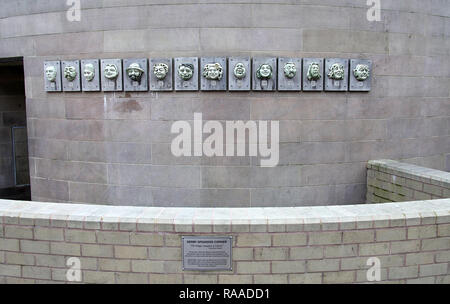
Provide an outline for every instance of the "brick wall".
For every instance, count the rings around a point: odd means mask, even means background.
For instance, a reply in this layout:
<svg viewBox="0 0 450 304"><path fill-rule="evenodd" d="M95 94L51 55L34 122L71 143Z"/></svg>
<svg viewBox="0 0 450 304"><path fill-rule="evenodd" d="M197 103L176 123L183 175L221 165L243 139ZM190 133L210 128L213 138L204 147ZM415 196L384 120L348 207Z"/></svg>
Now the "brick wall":
<svg viewBox="0 0 450 304"><path fill-rule="evenodd" d="M394 202L421 200L426 200L442 198L450 198L450 173L391 160L374 160L368 162L367 169L367 203Z"/></svg>
<svg viewBox="0 0 450 304"><path fill-rule="evenodd" d="M376 257L381 261L381 283L450 283L450 199L417 202L321 207L232 209L193 209L75 205L12 201L0 201L0 283L27 283L66 282L67 260L71 257L80 258L83 283L316 283L351 283L367 281L367 260L371 257ZM181 235L233 235L233 271L203 272L182 271L181 254Z"/></svg>

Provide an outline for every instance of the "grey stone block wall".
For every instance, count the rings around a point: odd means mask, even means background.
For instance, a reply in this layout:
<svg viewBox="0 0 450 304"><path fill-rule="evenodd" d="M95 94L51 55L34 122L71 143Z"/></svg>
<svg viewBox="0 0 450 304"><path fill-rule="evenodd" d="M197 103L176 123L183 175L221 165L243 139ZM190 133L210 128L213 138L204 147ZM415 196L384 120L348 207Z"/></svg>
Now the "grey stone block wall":
<svg viewBox="0 0 450 304"><path fill-rule="evenodd" d="M194 1L133 1L126 4L117 0L83 2L80 22L67 22L65 1L47 1L24 5L24 1L7 0L0 13L0 57L24 56L31 172L32 196L36 200L123 205L206 206L281 206L361 203L365 201L366 162L371 159L391 158L442 170L450 168L450 89L449 30L450 4L445 1L382 1L382 22L368 22L366 1L355 0L339 1L321 0L279 1L275 4L264 1L229 1L211 4ZM45 60L58 60L118 58L209 57L215 56L353 58L373 60L372 92L366 93L334 92L161 92L117 93L89 92L49 94L43 91L42 65ZM170 154L171 126L175 120L193 120L193 112L203 112L203 120L280 120L280 162L277 168L260 168L258 160L250 157L196 158L176 158Z"/></svg>

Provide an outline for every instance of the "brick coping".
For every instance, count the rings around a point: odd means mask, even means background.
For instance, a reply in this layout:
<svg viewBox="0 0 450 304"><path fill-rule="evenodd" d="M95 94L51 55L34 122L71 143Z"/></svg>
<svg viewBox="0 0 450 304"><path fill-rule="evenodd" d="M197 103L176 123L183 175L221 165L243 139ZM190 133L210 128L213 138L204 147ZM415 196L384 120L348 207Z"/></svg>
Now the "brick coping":
<svg viewBox="0 0 450 304"><path fill-rule="evenodd" d="M10 218L28 219L48 221L95 222L108 222L128 224L185 225L283 225L321 225L350 222L368 222L402 220L408 225L408 220L431 218L446 220L450 219L450 199L440 199L435 200L363 205L342 205L338 206L259 208L182 208L115 206L55 203L3 200L0 200L0 223Z"/></svg>
<svg viewBox="0 0 450 304"><path fill-rule="evenodd" d="M439 186L450 188L450 172L447 172L433 169L419 166L411 164L400 162L393 160L386 159L382 160L372 160L368 162L367 167L369 169L376 169L382 172L423 182L425 182Z"/></svg>

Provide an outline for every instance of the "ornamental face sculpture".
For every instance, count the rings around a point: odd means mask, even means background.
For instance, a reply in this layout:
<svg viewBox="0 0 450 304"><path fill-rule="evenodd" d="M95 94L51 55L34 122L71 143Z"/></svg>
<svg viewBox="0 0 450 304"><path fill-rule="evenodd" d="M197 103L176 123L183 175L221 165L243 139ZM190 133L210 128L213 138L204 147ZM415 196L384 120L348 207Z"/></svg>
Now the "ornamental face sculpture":
<svg viewBox="0 0 450 304"><path fill-rule="evenodd" d="M223 70L222 66L218 63L213 63L209 64L206 64L204 67L203 71L203 75L206 79L211 80L221 80L223 75Z"/></svg>
<svg viewBox="0 0 450 304"><path fill-rule="evenodd" d="M128 76L131 80L135 81L140 82L142 76L144 72L144 71L140 66L138 63L132 63L126 70Z"/></svg>
<svg viewBox="0 0 450 304"><path fill-rule="evenodd" d="M153 72L157 79L162 80L164 79L169 71L169 68L167 64L163 63L157 63L159 64L155 64L153 68Z"/></svg>
<svg viewBox="0 0 450 304"><path fill-rule="evenodd" d="M369 77L370 73L370 69L368 65L360 64L359 63L353 71L353 73L355 77L358 81L363 81L365 80Z"/></svg>
<svg viewBox="0 0 450 304"><path fill-rule="evenodd" d="M75 67L73 66L66 66L64 70L64 76L67 80L71 82L75 80L77 75L77 72Z"/></svg>
<svg viewBox="0 0 450 304"><path fill-rule="evenodd" d="M272 78L272 67L268 64L262 64L258 69L256 73L257 78L259 79L263 79L267 80Z"/></svg>
<svg viewBox="0 0 450 304"><path fill-rule="evenodd" d="M46 77L49 82L56 82L57 71L56 70L55 66L48 66L45 71L45 73Z"/></svg>
<svg viewBox="0 0 450 304"><path fill-rule="evenodd" d="M183 63L185 64L180 64L180 66L178 68L178 74L180 77L182 79L186 81L191 79L193 77L194 69L194 65L189 63Z"/></svg>
<svg viewBox="0 0 450 304"><path fill-rule="evenodd" d="M118 77L119 74L117 66L113 64L106 64L105 69L104 67L105 77L108 79L113 80Z"/></svg>
<svg viewBox="0 0 450 304"><path fill-rule="evenodd" d="M291 79L295 77L297 72L297 69L295 63L291 62L289 62L285 64L284 69L284 74L287 78Z"/></svg>
<svg viewBox="0 0 450 304"><path fill-rule="evenodd" d="M237 79L241 79L245 78L246 74L246 69L244 64L239 62L239 63L236 64L234 68L234 75Z"/></svg>
<svg viewBox="0 0 450 304"><path fill-rule="evenodd" d="M93 64L89 63L85 65L84 68L83 74L86 80L90 82L91 81L94 79L95 75L95 69Z"/></svg>
<svg viewBox="0 0 450 304"><path fill-rule="evenodd" d="M343 80L344 78L345 73L344 71L344 67L342 64L336 63L332 65L329 70L328 77L335 80Z"/></svg>
<svg viewBox="0 0 450 304"><path fill-rule="evenodd" d="M308 69L307 76L308 80L310 81L314 80L315 81L321 78L320 70L320 66L319 63L314 62L310 64Z"/></svg>

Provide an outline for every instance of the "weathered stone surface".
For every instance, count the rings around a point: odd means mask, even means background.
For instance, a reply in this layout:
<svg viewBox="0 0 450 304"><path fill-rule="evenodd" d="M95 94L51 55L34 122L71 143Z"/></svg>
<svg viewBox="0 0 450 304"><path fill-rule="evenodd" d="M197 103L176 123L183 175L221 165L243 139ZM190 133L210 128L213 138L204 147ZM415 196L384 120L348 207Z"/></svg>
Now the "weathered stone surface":
<svg viewBox="0 0 450 304"><path fill-rule="evenodd" d="M25 1L8 0L0 14L0 57L24 56L26 103L18 97L0 95L0 111L11 112L27 108L27 117L33 197L46 200L71 202L68 188L81 192L69 191L73 200L109 203L207 206L257 206L361 203L364 199L365 168L360 165L371 159L391 158L443 170L449 169L448 137L449 55L448 28L444 25L448 14L447 4L442 1L425 2L414 0L409 5L391 2L384 4L381 22L367 22L367 6L353 0L337 4L322 0L319 6L310 1L284 1L275 4L264 1L208 3L188 2L134 1L124 4L119 1L90 1L81 7L82 22L67 22L67 5L48 1L24 5ZM288 92L161 92L152 90L148 92L123 92L123 70L117 87L107 92L46 93L42 67L46 61L127 58L177 58L181 57L275 58L326 58L365 59L373 61L371 92L323 92L321 87L316 94ZM170 132L171 125L178 120L192 121L194 112L202 112L205 120L280 120L280 164L275 170L253 171L260 159L250 157L175 157L170 152L170 144L175 135ZM69 176L43 175L42 161L81 162L83 167L116 164L150 168L164 165L171 172L184 171L178 167L196 168L195 181L178 184L183 188L173 188L164 180L157 186L136 184L114 185L105 180L106 174L95 174L88 180L83 172ZM417 189L416 198L435 197L435 188L427 186L428 192ZM14 114L0 114L0 121L25 121ZM410 192L403 190L391 199L400 200ZM303 91L309 90L305 84L307 68L303 67ZM0 172L10 172L2 157ZM53 186L46 189L42 184L61 184L60 190ZM250 77L243 82L243 91L251 90L246 84ZM257 71L248 66L248 77ZM13 174L4 174L1 180L10 179ZM227 74L231 84L232 63ZM39 183L36 178L36 166L40 172ZM125 197L132 193L136 194L132 200ZM203 172L212 179L205 181ZM116 66L122 70L120 59ZM18 90L8 86L8 91Z"/></svg>

